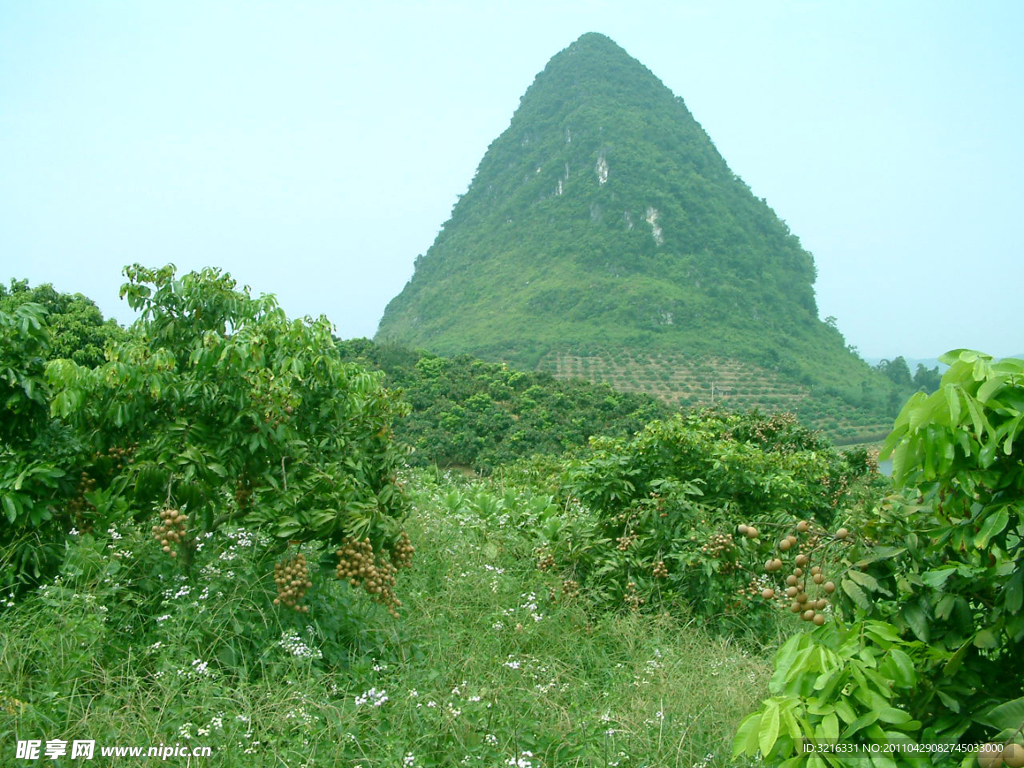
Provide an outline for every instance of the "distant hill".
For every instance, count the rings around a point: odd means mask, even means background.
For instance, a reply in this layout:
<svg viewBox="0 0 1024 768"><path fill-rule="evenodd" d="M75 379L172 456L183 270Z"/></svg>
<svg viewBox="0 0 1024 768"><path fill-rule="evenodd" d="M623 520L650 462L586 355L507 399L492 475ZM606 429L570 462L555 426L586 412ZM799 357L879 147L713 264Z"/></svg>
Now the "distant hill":
<svg viewBox="0 0 1024 768"><path fill-rule="evenodd" d="M490 145L470 185L427 253L417 259L414 277L386 308L376 338L450 355L467 353L561 376L582 376L627 391L650 393L672 404L716 403L769 410L789 409L838 439L868 439L885 433L904 394L850 350L835 323L819 320L813 287L814 261L783 221L734 174L681 100L609 38L591 32L554 56L524 95L508 129Z"/></svg>

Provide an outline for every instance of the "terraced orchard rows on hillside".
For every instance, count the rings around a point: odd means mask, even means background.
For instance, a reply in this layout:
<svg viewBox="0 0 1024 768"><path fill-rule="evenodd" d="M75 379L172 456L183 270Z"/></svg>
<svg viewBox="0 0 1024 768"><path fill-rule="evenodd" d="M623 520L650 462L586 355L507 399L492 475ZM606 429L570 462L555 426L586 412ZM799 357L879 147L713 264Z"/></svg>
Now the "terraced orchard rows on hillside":
<svg viewBox="0 0 1024 768"><path fill-rule="evenodd" d="M645 393L675 406L701 406L716 405L737 410L757 409L767 413L789 411L795 413L803 423L821 431L837 442L847 443L884 439L891 425L876 414L856 407L826 393L812 392L809 387L787 380L774 372L750 363L711 357L623 351L587 355L553 352L541 359L539 368L563 379L580 378L606 383L619 391Z"/></svg>

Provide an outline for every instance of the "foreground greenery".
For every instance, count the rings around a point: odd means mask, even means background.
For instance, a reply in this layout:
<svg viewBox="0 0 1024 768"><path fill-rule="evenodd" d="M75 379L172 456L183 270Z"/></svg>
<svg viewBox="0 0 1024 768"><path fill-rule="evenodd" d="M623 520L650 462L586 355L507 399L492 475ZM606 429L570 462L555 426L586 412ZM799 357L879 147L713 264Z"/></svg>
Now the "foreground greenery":
<svg viewBox="0 0 1024 768"><path fill-rule="evenodd" d="M408 530L418 545L417 566L403 578L401 620L336 582L326 579L310 594L311 614L284 613L271 606L274 589L254 533L227 529L208 539L196 557L201 579L188 583L153 550L146 528L127 523L104 535L71 537L60 577L0 611L0 743L12 759L15 739L96 739L99 744L181 744L214 747L214 764L227 766L280 765L441 766L464 765L733 766L728 747L734 726L765 691L769 667L755 646L701 630L681 615L591 612L585 599L548 599L557 577L535 569L532 533L525 533L515 510L531 507L528 493L502 515L487 517L475 503L453 510L444 498L453 491L478 500L504 498L511 489L420 474L406 477L415 511ZM147 603L140 602L137 580L151 578L160 589Z"/></svg>
<svg viewBox="0 0 1024 768"><path fill-rule="evenodd" d="M410 393L424 399L459 387L480 413L519 415L488 436L482 420L455 418L456 394L435 415L491 461L518 422L557 445L576 445L602 413L618 416L617 435L592 437L586 447L494 465L488 480L409 469L393 421L409 410L378 375L343 359L325 320L288 321L268 296L255 299L215 269L187 275L135 266L122 292L144 313L133 329L108 337L103 360L80 364L56 355L50 311L33 300L0 304L0 557L6 587L0 609L0 734L6 741L89 738L104 746L178 744L215 747L219 764L238 765L718 765L848 766L848 754L808 754L806 745L952 745L961 766L1018 766L1024 759L1024 390L1024 361L952 352L938 392L909 399L884 447L893 458L895 485L878 475L874 456L864 449L840 453L791 416L697 410L651 421L629 436L623 426L640 414L598 388L550 394L498 366L420 355ZM919 757L890 753L871 757L877 766L948 765L948 753ZM561 415L575 401L582 421L526 418L528 411ZM75 311L75 302L55 305L58 319Z"/></svg>
<svg viewBox="0 0 1024 768"><path fill-rule="evenodd" d="M950 366L937 393L913 397L904 408L884 449L892 456L897 492L879 502L855 529L835 533L833 543L848 551L843 556L838 621L787 641L776 658L771 698L745 721L736 738L735 754L756 755L786 766L853 766L860 758L839 754L806 754L803 744L918 745L950 745L951 751L933 756L938 764L974 765L974 746L987 741L982 768L1006 766L1024 765L1024 484L1024 360L994 360L966 349L942 357ZM872 764L890 766L922 764L920 754L879 751ZM821 560L817 546L801 549L804 569Z"/></svg>

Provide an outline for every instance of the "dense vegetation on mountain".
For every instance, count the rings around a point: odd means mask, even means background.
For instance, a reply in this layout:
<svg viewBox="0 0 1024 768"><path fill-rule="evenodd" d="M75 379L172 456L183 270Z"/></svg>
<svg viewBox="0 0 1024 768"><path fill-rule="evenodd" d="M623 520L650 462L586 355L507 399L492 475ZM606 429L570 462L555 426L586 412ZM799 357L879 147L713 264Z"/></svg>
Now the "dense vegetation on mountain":
<svg viewBox="0 0 1024 768"><path fill-rule="evenodd" d="M414 277L386 309L377 337L449 355L467 353L560 374L570 358L598 360L630 352L638 375L667 358L675 370L739 361L750 368L746 379L756 389L762 376L781 377L788 391L809 400L810 416L822 421L830 397L864 413L864 423L878 433L909 391L893 397L890 383L850 351L834 322L819 321L813 290L815 264L785 223L734 174L684 104L649 71L605 36L589 33L555 56L526 92L507 130L490 145L466 194L461 197L430 250L417 260ZM686 386L669 381L668 393L637 386L667 400ZM596 363L589 378L611 380L607 367Z"/></svg>
<svg viewBox="0 0 1024 768"><path fill-rule="evenodd" d="M462 466L489 473L504 463L536 454L559 454L569 448L584 446L592 435L625 437L639 430L651 419L668 417L672 409L654 398L613 391L610 387L578 379L561 381L545 373L516 371L503 364L489 363L467 355L445 358L392 345L377 345L367 339L338 342L343 358L385 371L387 386L400 389L412 409L410 415L395 425L396 437L416 448L409 460L415 465Z"/></svg>

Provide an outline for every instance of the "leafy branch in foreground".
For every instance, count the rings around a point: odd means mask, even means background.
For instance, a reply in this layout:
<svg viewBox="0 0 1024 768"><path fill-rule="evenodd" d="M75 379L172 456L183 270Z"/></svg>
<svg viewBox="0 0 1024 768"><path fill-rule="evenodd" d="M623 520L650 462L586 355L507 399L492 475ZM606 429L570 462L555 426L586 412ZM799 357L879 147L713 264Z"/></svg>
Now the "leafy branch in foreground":
<svg viewBox="0 0 1024 768"><path fill-rule="evenodd" d="M1017 766L1024 717L1024 463L1024 359L993 360L990 356L960 349L941 358L950 366L937 393L915 395L904 407L882 452L893 457L895 482L902 493L887 498L859 528L846 555L839 621L788 642L778 653L771 691L776 695L743 722L735 742L735 754L761 754L771 765L853 766L855 758L836 753L803 754L802 744L839 739L848 744L887 745L898 743L968 745L989 741L981 755L966 754L960 765ZM874 765L922 764L909 752L871 758ZM934 758L948 761L949 753Z"/></svg>
<svg viewBox="0 0 1024 768"><path fill-rule="evenodd" d="M48 363L47 380L53 389L52 414L69 422L90 444L94 460L84 473L99 482L84 494L90 510L87 527L109 515L127 514L137 519L152 518L158 542L188 573L199 542L230 522L268 531L276 537L278 551L316 541L340 548L349 541L362 541L373 550L375 568L391 573L393 552L405 543L401 527L406 505L396 476L405 455L392 438L392 421L406 409L381 383L381 376L339 359L327 319L288 320L272 296L251 297L247 289L238 292L230 276L212 268L178 277L171 266L156 270L129 266L122 296L142 314L129 339L112 347L106 363L92 370L63 359ZM397 604L389 583L372 594L393 609ZM116 466L100 465L103 456L117 458Z"/></svg>

